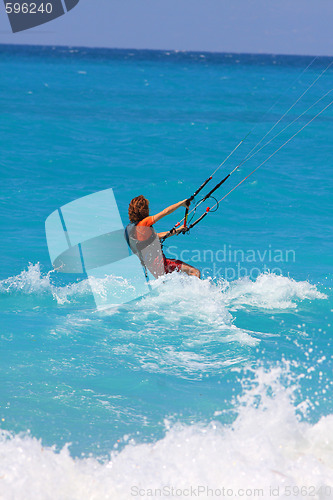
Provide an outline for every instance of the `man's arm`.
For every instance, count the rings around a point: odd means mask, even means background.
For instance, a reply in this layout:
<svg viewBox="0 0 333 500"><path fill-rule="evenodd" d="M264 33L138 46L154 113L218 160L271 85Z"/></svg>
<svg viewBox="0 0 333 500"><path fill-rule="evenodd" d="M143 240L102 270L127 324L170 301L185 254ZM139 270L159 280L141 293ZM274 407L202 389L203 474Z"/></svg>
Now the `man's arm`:
<svg viewBox="0 0 333 500"><path fill-rule="evenodd" d="M170 233L170 231L158 233L158 237L161 239L167 237L165 238L169 238L169 237L179 233L180 232L184 229L184 225L182 225L177 228L176 227L172 233Z"/></svg>
<svg viewBox="0 0 333 500"><path fill-rule="evenodd" d="M164 217L172 213L181 206L186 207L186 203L187 201L186 199L182 201L181 201L166 208L164 210L157 214L153 216L154 220L154 223L157 222Z"/></svg>

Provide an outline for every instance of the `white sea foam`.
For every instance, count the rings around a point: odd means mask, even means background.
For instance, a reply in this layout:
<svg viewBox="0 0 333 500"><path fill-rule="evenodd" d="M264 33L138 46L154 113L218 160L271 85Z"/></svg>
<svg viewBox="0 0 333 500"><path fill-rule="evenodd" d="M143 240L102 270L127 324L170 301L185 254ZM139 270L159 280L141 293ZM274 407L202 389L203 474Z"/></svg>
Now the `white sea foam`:
<svg viewBox="0 0 333 500"><path fill-rule="evenodd" d="M91 278L91 283L87 278L77 282L61 286L56 286L52 281L52 275L55 271L53 270L43 275L39 262L36 264L29 264L28 269L23 271L18 275L0 281L0 293L8 294L43 295L49 295L53 297L58 304L70 303L81 297L87 297L92 295L91 285L93 285L95 292L100 294L101 297L105 296L109 287L116 282L119 287L128 288L128 282L118 277L108 276L102 279L97 279Z"/></svg>
<svg viewBox="0 0 333 500"><path fill-rule="evenodd" d="M316 286L306 281L299 282L291 278L268 273L259 275L256 280L252 282L248 277L229 282L223 279L217 283L210 279L200 280L173 273L151 283L156 293L140 302L140 309L144 314L145 308L150 311L153 306L160 312L167 309L169 316L169 320L176 320L191 312L192 318L198 321L209 321L219 325L232 322L232 317L229 311L238 308L256 307L263 309L295 309L301 300L327 299L326 295L318 290ZM74 283L56 287L52 280L53 271L43 274L39 263L29 264L28 269L23 271L18 275L0 281L0 293L6 294L45 295L49 294L60 304L75 302L77 298L91 296L91 287L87 279ZM110 285L117 281L117 286L129 286L125 279L122 284L120 278L109 276L102 279L95 279L94 284L95 291L103 296Z"/></svg>
<svg viewBox="0 0 333 500"><path fill-rule="evenodd" d="M328 297L319 291L316 286L306 281L302 281L298 282L291 278L277 275L273 273L266 273L258 276L256 280L252 281L248 278L242 278L227 284L225 291L225 297L226 301L230 306L237 307L253 306L263 309L281 309L296 308L298 302L307 299L325 299Z"/></svg>
<svg viewBox="0 0 333 500"><path fill-rule="evenodd" d="M68 446L58 452L53 448L43 447L40 441L28 435L13 435L3 432L0 436L0 494L3 499L46 500L102 500L106 499L129 500L133 498L189 498L188 490L192 487L196 498L221 498L224 487L225 497L247 496L258 496L265 499L273 497L270 493L273 487L277 498L288 499L288 488L294 487L292 498L315 499L328 499L333 492L328 486L333 483L333 415L322 417L315 425L301 421L293 403L293 386L280 383L285 374L279 367L268 372L262 369L256 371L255 378L235 404L236 418L232 425L223 425L213 419L209 425L171 425L166 421L165 437L153 443L140 444L130 440L120 452L113 451L108 459L99 461L94 458L72 458ZM205 488L199 497L198 486ZM165 493L175 493L162 496L163 488ZM208 494L207 488L216 492ZM125 436L123 442L129 439Z"/></svg>
<svg viewBox="0 0 333 500"><path fill-rule="evenodd" d="M174 273L163 279L163 286L161 286L161 279L155 283L159 293L153 298L147 297L146 301L157 306L172 305L172 312L184 310L191 311L197 319L216 321L220 324L221 314L225 320L231 319L231 314L227 311L237 308L255 307L263 309L295 309L302 300L327 299L327 295L319 291L316 286L306 281L297 281L291 278L277 275L273 273L260 274L254 282L247 277L230 282L222 279L217 283L210 279L200 280L191 278Z"/></svg>

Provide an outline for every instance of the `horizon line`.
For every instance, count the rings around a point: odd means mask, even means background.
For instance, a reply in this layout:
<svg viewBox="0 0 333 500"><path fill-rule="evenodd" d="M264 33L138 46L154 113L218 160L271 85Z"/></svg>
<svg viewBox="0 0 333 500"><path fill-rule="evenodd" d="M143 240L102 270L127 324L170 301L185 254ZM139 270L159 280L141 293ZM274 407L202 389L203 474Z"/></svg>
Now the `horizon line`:
<svg viewBox="0 0 333 500"><path fill-rule="evenodd" d="M77 49L100 50L107 50L111 51L115 50L122 51L136 51L173 53L175 54L179 53L184 54L206 54L235 55L260 56L283 57L305 57L328 58L333 57L330 55L306 54L291 54L267 52L239 52L227 51L193 50L174 49L140 48L105 47L101 46L96 47L80 45L38 44L20 43L4 43L0 42L0 46L28 47L59 48Z"/></svg>

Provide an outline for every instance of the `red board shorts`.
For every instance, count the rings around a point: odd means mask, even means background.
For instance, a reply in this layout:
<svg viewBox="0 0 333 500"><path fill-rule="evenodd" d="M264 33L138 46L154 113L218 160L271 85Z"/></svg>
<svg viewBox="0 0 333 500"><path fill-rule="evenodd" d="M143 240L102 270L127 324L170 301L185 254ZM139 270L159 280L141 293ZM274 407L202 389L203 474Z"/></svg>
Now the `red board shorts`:
<svg viewBox="0 0 333 500"><path fill-rule="evenodd" d="M170 259L163 256L164 260L164 267L165 273L171 273L175 271L179 272L181 271L181 267L183 263L181 260Z"/></svg>

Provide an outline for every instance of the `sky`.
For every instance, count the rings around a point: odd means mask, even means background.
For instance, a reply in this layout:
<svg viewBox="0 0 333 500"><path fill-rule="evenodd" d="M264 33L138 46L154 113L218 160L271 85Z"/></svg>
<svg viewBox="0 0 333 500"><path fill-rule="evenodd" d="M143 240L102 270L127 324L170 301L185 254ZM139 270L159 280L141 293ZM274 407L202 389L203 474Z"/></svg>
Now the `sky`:
<svg viewBox="0 0 333 500"><path fill-rule="evenodd" d="M80 0L78 5L63 16L37 28L18 33L12 33L3 2L0 1L0 43L11 44L32 44L142 49L181 50L246 53L324 55L333 56L333 0Z"/></svg>

